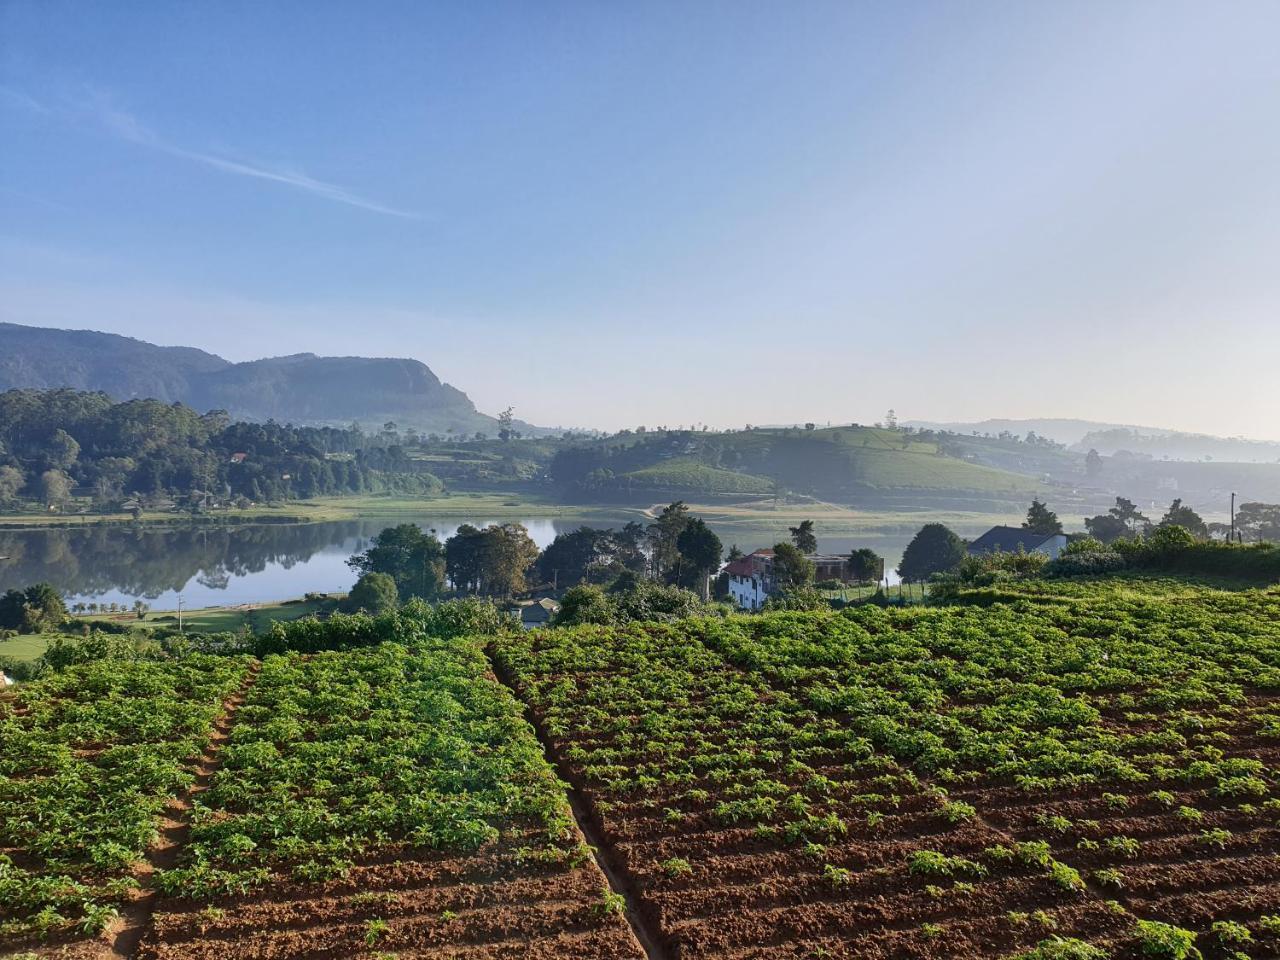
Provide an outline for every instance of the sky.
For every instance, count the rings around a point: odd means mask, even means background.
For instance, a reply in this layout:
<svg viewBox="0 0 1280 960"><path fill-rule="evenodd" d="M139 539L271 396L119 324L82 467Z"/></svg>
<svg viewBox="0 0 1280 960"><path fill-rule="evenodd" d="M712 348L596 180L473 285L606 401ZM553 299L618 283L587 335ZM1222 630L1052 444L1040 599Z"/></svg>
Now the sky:
<svg viewBox="0 0 1280 960"><path fill-rule="evenodd" d="M1280 4L1273 2L699 2L180 2L106 3L0 0L0 319L24 324L105 330L164 344L196 345L236 361L298 352L417 357L491 413L510 405L530 423L607 428L650 425L876 421L892 406L901 418L1080 417L1280 440Z"/></svg>

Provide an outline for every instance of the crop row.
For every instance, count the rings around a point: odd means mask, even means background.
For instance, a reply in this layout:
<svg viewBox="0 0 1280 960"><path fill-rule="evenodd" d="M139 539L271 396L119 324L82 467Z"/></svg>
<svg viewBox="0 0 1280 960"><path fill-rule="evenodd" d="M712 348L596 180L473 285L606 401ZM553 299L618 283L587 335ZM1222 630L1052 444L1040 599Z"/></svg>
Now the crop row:
<svg viewBox="0 0 1280 960"><path fill-rule="evenodd" d="M480 646L465 640L442 642L419 638L412 645L389 643L354 651L266 656L208 786L193 805L191 833L175 868L162 872L156 882L167 896L142 955L153 957L220 957L262 953L281 956L322 952L345 956L376 946L379 951L485 943L494 949L514 937L587 955L612 942L611 956L633 956L638 951L574 822L565 792L511 693L494 679Z"/></svg>
<svg viewBox="0 0 1280 960"><path fill-rule="evenodd" d="M853 609L839 614L783 614L611 629L551 631L498 641L499 660L531 703L570 776L589 797L615 853L635 878L651 918L673 950L701 956L799 956L823 950L858 956L995 956L1050 936L1079 936L1109 949L1144 949L1160 939L1197 938L1208 951L1256 940L1274 948L1280 901L1280 802L1276 788L1280 646L1277 594L1071 586L1061 595L978 596L969 606L922 610Z"/></svg>
<svg viewBox="0 0 1280 960"><path fill-rule="evenodd" d="M116 916L119 904L136 891L135 868L157 836L159 816L175 796L193 783L195 763L204 750L223 703L241 684L249 664L246 659L194 656L180 662L126 662L109 660L77 666L39 682L27 684L0 701L0 943L67 932L98 933Z"/></svg>

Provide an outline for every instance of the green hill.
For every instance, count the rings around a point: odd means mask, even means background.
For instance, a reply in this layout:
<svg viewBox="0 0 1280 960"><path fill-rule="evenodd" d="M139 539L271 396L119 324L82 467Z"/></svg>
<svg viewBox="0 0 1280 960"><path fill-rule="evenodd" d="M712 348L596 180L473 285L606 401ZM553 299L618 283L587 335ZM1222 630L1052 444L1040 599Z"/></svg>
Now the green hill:
<svg viewBox="0 0 1280 960"><path fill-rule="evenodd" d="M956 499L1021 500L1041 486L1033 477L970 462L943 452L933 440L902 431L853 426L815 430L795 428L761 429L728 433L681 431L621 435L574 445L555 454L548 471L553 480L578 492L601 496L635 494L650 488L704 494L767 494L779 490L845 503L907 495Z"/></svg>

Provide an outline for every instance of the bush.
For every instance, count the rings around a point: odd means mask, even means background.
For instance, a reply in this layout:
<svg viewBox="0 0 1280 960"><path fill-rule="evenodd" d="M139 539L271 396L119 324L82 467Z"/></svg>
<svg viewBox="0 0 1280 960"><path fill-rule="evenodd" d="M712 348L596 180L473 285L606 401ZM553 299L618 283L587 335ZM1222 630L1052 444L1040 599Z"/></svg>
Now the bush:
<svg viewBox="0 0 1280 960"><path fill-rule="evenodd" d="M397 607L399 600L398 588L394 579L388 574L376 572L369 572L361 575L347 597L344 606L349 612L364 611L377 615L393 610Z"/></svg>
<svg viewBox="0 0 1280 960"><path fill-rule="evenodd" d="M9 656L0 656L0 671L7 675L11 679L15 681L26 681L32 679L36 673L36 665L30 661L24 660Z"/></svg>
<svg viewBox="0 0 1280 960"><path fill-rule="evenodd" d="M584 624L615 625L638 621L654 621L663 622L700 616L721 615L728 610L724 605L704 602L697 594L676 586L667 586L627 574L618 578L607 591L593 584L571 587L562 598L561 609L554 622L557 627Z"/></svg>
<svg viewBox="0 0 1280 960"><path fill-rule="evenodd" d="M11 589L0 597L0 627L27 633L38 633L58 627L67 617L67 608L61 596L53 586L47 583L39 583L22 590Z"/></svg>
<svg viewBox="0 0 1280 960"><path fill-rule="evenodd" d="M1162 960L1190 960L1201 957L1201 953L1195 946L1196 935L1191 931L1157 921L1138 920L1135 928L1143 956L1158 958Z"/></svg>
<svg viewBox="0 0 1280 960"><path fill-rule="evenodd" d="M1046 566L1044 574L1049 577L1098 576L1116 573L1125 569L1127 565L1126 559L1118 552L1104 548L1097 550L1082 550L1069 553L1065 550L1059 558Z"/></svg>
<svg viewBox="0 0 1280 960"><path fill-rule="evenodd" d="M832 604L817 588L801 586L784 590L769 596L763 608L766 611L806 611L831 609Z"/></svg>
<svg viewBox="0 0 1280 960"><path fill-rule="evenodd" d="M92 629L82 637L55 637L37 662L37 671L47 668L57 672L74 665L108 659L147 660L152 659L163 659L167 656L161 645L146 634L136 633L121 634Z"/></svg>
<svg viewBox="0 0 1280 960"><path fill-rule="evenodd" d="M961 590L976 587L988 587L1016 579L1040 576L1049 562L1045 555L1037 553L994 551L974 556L966 556L953 572L934 575L930 582L930 599L935 602L947 602L955 599Z"/></svg>
<svg viewBox="0 0 1280 960"><path fill-rule="evenodd" d="M252 638L251 652L259 656L290 651L313 652L371 646L388 641L411 643L415 640L448 639L460 636L493 634L514 626L510 618L500 613L492 603L474 598L443 602L435 607L416 599L395 610L378 615L336 613L326 620L307 618L286 622L274 621L267 632Z"/></svg>

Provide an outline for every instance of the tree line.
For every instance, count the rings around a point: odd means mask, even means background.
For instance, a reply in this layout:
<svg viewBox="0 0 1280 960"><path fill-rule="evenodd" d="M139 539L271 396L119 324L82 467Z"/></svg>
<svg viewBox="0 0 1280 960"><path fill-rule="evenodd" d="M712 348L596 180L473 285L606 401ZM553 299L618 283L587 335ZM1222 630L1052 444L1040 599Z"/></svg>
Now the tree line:
<svg viewBox="0 0 1280 960"><path fill-rule="evenodd" d="M128 501L172 497L197 510L234 501L267 501L375 491L430 492L440 490L439 480L419 468L398 444L384 444L382 434L364 434L359 428L299 427L274 423L232 422L223 410L201 414L181 404L149 400L116 402L103 393L61 390L11 390L0 394L0 510L35 500L52 509L64 508L77 493L89 497L95 509L118 509Z"/></svg>

